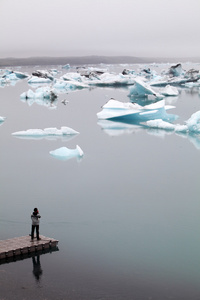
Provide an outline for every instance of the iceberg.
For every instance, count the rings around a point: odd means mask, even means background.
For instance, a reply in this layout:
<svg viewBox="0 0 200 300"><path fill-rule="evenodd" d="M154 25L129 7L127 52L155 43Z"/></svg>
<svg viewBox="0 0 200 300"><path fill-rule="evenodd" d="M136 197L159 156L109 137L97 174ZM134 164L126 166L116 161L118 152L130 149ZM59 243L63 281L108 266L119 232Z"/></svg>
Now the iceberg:
<svg viewBox="0 0 200 300"><path fill-rule="evenodd" d="M44 78L35 76L31 76L28 80L28 84L32 85L33 84L39 84L37 83L42 84L51 83L52 81L52 80L48 78Z"/></svg>
<svg viewBox="0 0 200 300"><path fill-rule="evenodd" d="M14 71L14 73L18 79L23 79L29 77L29 75L28 74L17 71Z"/></svg>
<svg viewBox="0 0 200 300"><path fill-rule="evenodd" d="M16 81L20 79L16 76L16 74L12 72L12 73L9 74L5 76L5 78L11 81Z"/></svg>
<svg viewBox="0 0 200 300"><path fill-rule="evenodd" d="M186 124L188 128L189 131L195 133L200 133L200 111L198 111L193 114L192 115L186 122Z"/></svg>
<svg viewBox="0 0 200 300"><path fill-rule="evenodd" d="M77 157L79 159L84 156L82 155L84 154L81 148L80 148L77 144L75 149L70 149L66 147L62 147L57 149L53 151L50 151L49 153L56 158L62 160L66 160L70 159L74 157Z"/></svg>
<svg viewBox="0 0 200 300"><path fill-rule="evenodd" d="M185 73L182 68L182 65L179 63L175 65L170 67L170 68L168 72L169 74L175 77L177 77Z"/></svg>
<svg viewBox="0 0 200 300"><path fill-rule="evenodd" d="M168 122L164 121L161 119L156 119L154 120L150 120L146 122L147 126L153 128L159 129L170 130L174 131L175 127L175 125Z"/></svg>
<svg viewBox="0 0 200 300"><path fill-rule="evenodd" d="M73 129L72 128L63 126L61 129L53 128L45 128L44 130L40 129L29 129L25 131L20 131L12 133L12 135L17 136L39 136L37 137L46 136L57 136L74 135L79 134L79 132L78 132Z"/></svg>
<svg viewBox="0 0 200 300"><path fill-rule="evenodd" d="M51 81L55 78L52 76L52 74L47 71L43 70L36 70L38 71L34 71L32 74L32 76L46 79L50 79Z"/></svg>
<svg viewBox="0 0 200 300"><path fill-rule="evenodd" d="M0 86L3 87L9 83L11 83L9 82L11 81L6 78L0 77Z"/></svg>
<svg viewBox="0 0 200 300"><path fill-rule="evenodd" d="M158 99L163 99L164 97L164 96L158 93L154 90L151 87L151 86L142 80L143 79L138 77L134 79L134 86L130 88L130 92L129 96L139 96L146 97L148 95L152 95L156 97Z"/></svg>
<svg viewBox="0 0 200 300"><path fill-rule="evenodd" d="M88 88L89 86L87 84L77 81L72 81L60 80L56 80L53 86L59 93L63 91L66 92L74 91L78 89Z"/></svg>
<svg viewBox="0 0 200 300"><path fill-rule="evenodd" d="M90 77L87 82L88 82L89 85L94 85L102 87L107 86L122 86L133 85L134 83L134 79L135 77L131 75L124 75L121 73L117 75L115 74L107 73L107 72L98 76Z"/></svg>
<svg viewBox="0 0 200 300"><path fill-rule="evenodd" d="M0 123L5 121L6 117L0 116Z"/></svg>
<svg viewBox="0 0 200 300"><path fill-rule="evenodd" d="M62 68L65 69L70 69L70 67L71 69L70 64L65 64L67 65L63 65Z"/></svg>
<svg viewBox="0 0 200 300"><path fill-rule="evenodd" d="M200 111L197 111L186 121L184 125L176 124L172 124L168 122L163 121L162 119L158 119L150 120L146 121L146 126L153 128L168 130L174 131L178 134L189 134L190 136L193 135L199 135L200 133Z"/></svg>
<svg viewBox="0 0 200 300"><path fill-rule="evenodd" d="M78 73L74 72L70 72L72 73L67 73L61 77L61 80L71 81L75 81L82 82L83 80L82 76Z"/></svg>
<svg viewBox="0 0 200 300"><path fill-rule="evenodd" d="M54 101L57 97L57 95L54 89L52 89L49 87L41 87L35 90L37 91L33 92L33 91L29 89L28 91L21 94L20 97L22 99L39 99L37 98L44 99L51 99L49 100Z"/></svg>
<svg viewBox="0 0 200 300"><path fill-rule="evenodd" d="M102 106L103 110L97 114L98 119L104 119L127 122L139 121L140 122L155 119L172 120L173 118L173 120L177 118L177 116L169 115L166 113L166 109L167 110L175 107L173 106L165 105L165 100L161 100L155 103L149 105L143 106L140 105L136 103L131 103L129 102L125 103L118 101L114 99L110 99L103 107Z"/></svg>
<svg viewBox="0 0 200 300"><path fill-rule="evenodd" d="M165 96L178 96L179 94L179 92L177 88L169 85L166 85L165 88L164 88L161 90L160 91L161 94Z"/></svg>

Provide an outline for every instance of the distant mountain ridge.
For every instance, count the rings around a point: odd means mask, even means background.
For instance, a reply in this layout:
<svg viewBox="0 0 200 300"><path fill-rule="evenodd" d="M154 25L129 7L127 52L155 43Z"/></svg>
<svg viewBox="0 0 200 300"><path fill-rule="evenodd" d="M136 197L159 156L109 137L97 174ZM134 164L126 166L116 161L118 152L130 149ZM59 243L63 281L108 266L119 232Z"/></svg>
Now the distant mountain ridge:
<svg viewBox="0 0 200 300"><path fill-rule="evenodd" d="M154 63L164 63L169 62L173 63L184 62L188 61L197 63L200 62L200 58L158 58L144 57L122 56L82 56L78 57L74 56L67 57L40 57L18 58L12 58L14 57L0 59L0 67L11 66L18 66L41 65L63 65L68 64L72 65L97 64L103 63L104 64L120 64Z"/></svg>

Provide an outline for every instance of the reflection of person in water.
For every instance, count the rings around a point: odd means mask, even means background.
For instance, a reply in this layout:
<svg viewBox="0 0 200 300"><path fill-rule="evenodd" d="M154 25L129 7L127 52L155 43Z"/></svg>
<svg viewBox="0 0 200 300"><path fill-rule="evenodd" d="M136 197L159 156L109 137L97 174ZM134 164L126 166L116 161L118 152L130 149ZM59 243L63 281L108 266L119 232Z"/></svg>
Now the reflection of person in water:
<svg viewBox="0 0 200 300"><path fill-rule="evenodd" d="M37 255L37 261L35 256L32 257L33 267L33 273L37 281L39 282L40 278L40 275L41 277L43 270L42 272L40 261L40 255Z"/></svg>

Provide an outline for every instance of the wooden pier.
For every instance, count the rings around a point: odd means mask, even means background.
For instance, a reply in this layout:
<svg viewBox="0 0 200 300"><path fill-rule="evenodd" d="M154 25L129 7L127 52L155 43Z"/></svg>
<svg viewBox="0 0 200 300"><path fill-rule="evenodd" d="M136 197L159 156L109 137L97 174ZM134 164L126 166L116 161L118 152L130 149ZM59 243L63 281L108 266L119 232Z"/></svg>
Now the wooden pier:
<svg viewBox="0 0 200 300"><path fill-rule="evenodd" d="M0 263L2 259L3 260L10 258L14 258L16 257L34 253L36 253L43 250L53 249L53 248L57 247L58 242L59 241L52 238L50 238L40 235L40 240L35 239L31 242L31 238L28 234L28 236L17 237L15 238L4 240L0 240Z"/></svg>

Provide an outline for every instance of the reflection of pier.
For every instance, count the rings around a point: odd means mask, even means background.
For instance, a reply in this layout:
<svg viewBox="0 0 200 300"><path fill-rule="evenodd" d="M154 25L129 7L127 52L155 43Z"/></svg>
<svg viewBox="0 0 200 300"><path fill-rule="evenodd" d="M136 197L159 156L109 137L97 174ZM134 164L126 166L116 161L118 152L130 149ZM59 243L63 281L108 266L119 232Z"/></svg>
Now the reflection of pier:
<svg viewBox="0 0 200 300"><path fill-rule="evenodd" d="M26 236L14 238L13 239L3 240L0 241L0 264L8 262L22 259L35 256L36 255L38 255L58 250L57 246L58 242L58 240L57 240L40 235L41 240L34 240L32 243L30 236Z"/></svg>

